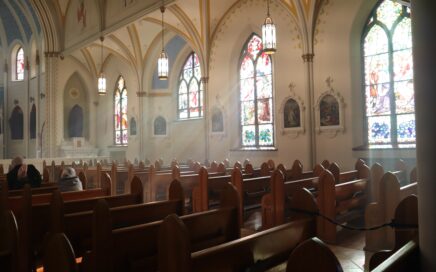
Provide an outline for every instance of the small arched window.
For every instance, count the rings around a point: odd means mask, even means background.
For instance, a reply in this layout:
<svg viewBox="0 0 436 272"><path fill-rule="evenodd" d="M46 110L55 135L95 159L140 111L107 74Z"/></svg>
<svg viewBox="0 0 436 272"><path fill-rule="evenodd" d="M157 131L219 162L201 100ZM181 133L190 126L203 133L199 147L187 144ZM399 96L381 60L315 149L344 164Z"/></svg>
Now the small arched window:
<svg viewBox="0 0 436 272"><path fill-rule="evenodd" d="M34 103L31 108L29 122L29 129L30 139L35 139L36 137L36 106Z"/></svg>
<svg viewBox="0 0 436 272"><path fill-rule="evenodd" d="M413 75L412 44L410 9L394 1L382 0L377 3L365 26L362 38L362 46L365 77L365 87L366 131L368 145L386 145L399 146L406 144L414 144L416 136L415 123Z"/></svg>
<svg viewBox="0 0 436 272"><path fill-rule="evenodd" d="M19 47L17 51L16 51L15 74L15 79L18 80L24 80L25 61L24 58L24 51L22 47Z"/></svg>
<svg viewBox="0 0 436 272"><path fill-rule="evenodd" d="M202 77L200 64L199 59L196 53L192 52L188 57L180 73L178 88L178 119L186 119L202 117L203 115L203 91L201 85L201 77Z"/></svg>
<svg viewBox="0 0 436 272"><path fill-rule="evenodd" d="M128 145L128 127L127 106L128 101L127 96L127 91L125 81L121 75L116 83L116 87L114 93L114 136L116 145Z"/></svg>
<svg viewBox="0 0 436 272"><path fill-rule="evenodd" d="M273 93L272 60L270 55L266 54L263 50L262 39L257 34L252 34L245 44L242 50L239 67L240 101L240 109L241 145L244 147L274 147L274 142Z"/></svg>

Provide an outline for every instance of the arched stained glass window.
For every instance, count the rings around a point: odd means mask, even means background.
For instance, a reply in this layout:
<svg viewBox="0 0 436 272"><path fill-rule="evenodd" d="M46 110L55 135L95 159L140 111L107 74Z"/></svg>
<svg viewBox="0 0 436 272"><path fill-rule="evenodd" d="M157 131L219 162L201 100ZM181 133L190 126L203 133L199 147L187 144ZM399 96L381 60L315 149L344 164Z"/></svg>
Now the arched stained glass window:
<svg viewBox="0 0 436 272"><path fill-rule="evenodd" d="M24 58L24 51L22 47L21 47L17 50L16 59L16 80L24 80L25 61Z"/></svg>
<svg viewBox="0 0 436 272"><path fill-rule="evenodd" d="M128 103L126 85L123 77L121 75L117 81L116 88L114 94L114 122L115 132L114 130L115 144L118 145L128 145L128 128L127 105L127 101Z"/></svg>
<svg viewBox="0 0 436 272"><path fill-rule="evenodd" d="M244 46L242 51L239 69L240 89L240 113L241 135L241 145L244 147L272 147L274 144L274 127L273 104L273 90L272 67L272 61L271 56L263 52L262 41L258 35L252 34Z"/></svg>
<svg viewBox="0 0 436 272"><path fill-rule="evenodd" d="M178 119L186 119L202 117L203 115L203 91L201 85L201 77L202 77L200 64L199 59L196 53L192 52L188 57L181 71L179 79L178 90Z"/></svg>
<svg viewBox="0 0 436 272"><path fill-rule="evenodd" d="M414 144L416 135L415 126L414 98L413 75L412 44L410 10L409 8L393 1L385 0L378 2L365 27L362 38L365 78L365 100L367 132L368 145L390 145L397 146L403 144Z"/></svg>

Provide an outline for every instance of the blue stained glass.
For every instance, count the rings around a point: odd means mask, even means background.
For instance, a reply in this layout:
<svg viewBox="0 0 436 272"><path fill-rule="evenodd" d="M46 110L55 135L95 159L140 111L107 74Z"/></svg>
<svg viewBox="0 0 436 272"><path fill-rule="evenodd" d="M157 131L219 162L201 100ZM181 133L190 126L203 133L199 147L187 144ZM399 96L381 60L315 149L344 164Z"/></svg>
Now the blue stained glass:
<svg viewBox="0 0 436 272"><path fill-rule="evenodd" d="M390 120L390 116L383 116L379 117L369 117L368 120L368 124L369 143L389 143L391 140L391 132L390 134L391 127Z"/></svg>
<svg viewBox="0 0 436 272"><path fill-rule="evenodd" d="M409 114L405 115L398 115L397 118L397 126L398 142L402 143L407 142L414 142L416 138L415 119L415 115L413 114Z"/></svg>
<svg viewBox="0 0 436 272"><path fill-rule="evenodd" d="M365 99L368 143L380 146L399 146L396 144L410 144L415 142L415 129L413 73L412 36L410 10L398 2L387 0L378 0L379 4L368 20L364 33L368 33L363 37L363 56L365 75Z"/></svg>

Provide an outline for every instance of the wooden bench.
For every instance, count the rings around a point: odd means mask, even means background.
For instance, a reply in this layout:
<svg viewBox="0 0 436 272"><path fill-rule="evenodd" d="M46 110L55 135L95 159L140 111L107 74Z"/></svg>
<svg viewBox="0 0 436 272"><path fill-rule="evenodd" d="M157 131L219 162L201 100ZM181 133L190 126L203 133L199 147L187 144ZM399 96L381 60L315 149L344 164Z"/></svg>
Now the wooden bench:
<svg viewBox="0 0 436 272"><path fill-rule="evenodd" d="M84 194L74 194L74 199L70 194L57 192L50 194L49 203L32 203L35 196L31 195L30 187L26 186L24 190L19 203L17 202L12 206L10 202L6 201L6 205L12 208L16 216L20 235L20 261L30 265L35 264L35 257L38 258L47 232L60 220L64 213L80 212L86 210L92 210L98 200L104 198L106 199L111 207L114 207L122 205L137 204L142 202L142 188L138 179L132 183L131 194L115 196L94 197L94 195ZM56 200L63 201L63 199L67 199L62 206L63 213L54 212L52 209L60 206L55 204ZM76 193L82 193L86 191L81 191Z"/></svg>
<svg viewBox="0 0 436 272"><path fill-rule="evenodd" d="M179 182L174 181L169 188L169 193L170 199L167 201L152 202L150 203L111 207L109 211L111 219L112 229L116 229L133 225L143 224L163 219L169 214L174 213L180 215L184 215L184 198L183 191ZM91 249L92 227L93 210L89 210L81 212L67 214L63 217L63 221L60 225L64 228L60 232L64 232L70 241L75 251L77 256L82 256L86 251ZM135 182L140 182L137 178ZM107 202L108 206L110 207L109 202Z"/></svg>
<svg viewBox="0 0 436 272"><path fill-rule="evenodd" d="M407 226L409 227L397 228L395 230L395 247L391 250L383 250L376 253L372 256L370 260L369 265L370 270L374 269L377 267L376 271L386 271L382 270L378 266L386 260L397 252L401 250L401 248L407 244L411 241L418 241L418 198L414 195L410 195L401 201L398 205L395 211L395 222L399 225ZM389 271L415 271L415 269L409 270L394 270L390 269ZM417 249L416 245L411 248L415 249L411 251L415 253ZM398 268L397 263L392 266ZM386 264L382 265L383 268ZM405 266L406 268L411 266Z"/></svg>
<svg viewBox="0 0 436 272"><path fill-rule="evenodd" d="M371 190L370 188L371 196L371 202L377 202L379 199L379 190L380 186L379 183L380 183L382 178L385 173L385 170L382 165L378 163L374 163L371 168ZM409 183L407 180L407 168L403 160L398 160L395 165L395 170L389 172L397 176L397 178L400 182L400 184L405 185ZM415 179L416 179L416 171L412 171L415 176L411 177Z"/></svg>
<svg viewBox="0 0 436 272"><path fill-rule="evenodd" d="M394 217L396 208L401 201L412 194L417 195L418 183L416 182L400 187L400 182L395 174L388 172L383 175L383 176L379 185L378 193L379 192L378 202L369 203L365 211L365 223L367 227L377 226L391 221ZM395 233L393 229L389 228L382 228L384 229L375 230L366 232L366 239L365 250L370 251L376 251L386 249L393 249L395 245Z"/></svg>
<svg viewBox="0 0 436 272"><path fill-rule="evenodd" d="M322 241L315 237L307 240L303 242L294 249L289 258L286 267L286 272L293 272L322 271L343 272L342 267L337 258L334 254Z"/></svg>
<svg viewBox="0 0 436 272"><path fill-rule="evenodd" d="M320 175L319 179L317 201L320 213L323 215L340 223L345 223L364 216L364 210L367 203L368 196L369 174L369 168L367 174L367 178L364 178L343 183L336 184L334 177L330 171L326 170ZM321 217L318 217L317 222L317 236L326 242L332 243L336 243L336 225Z"/></svg>
<svg viewBox="0 0 436 272"><path fill-rule="evenodd" d="M94 212L93 227L93 247L90 254L85 255L84 264L85 271L156 271L157 265L158 243L159 243L158 234L162 221L139 225L113 230L111 228L112 224L109 209L105 204L100 202L96 207ZM181 218L187 227L192 233L190 238L193 243L193 250L198 250L222 243L237 239L240 235L240 228L237 217L238 211L238 206L237 193L230 184L227 189L223 192L220 209L183 216Z"/></svg>
<svg viewBox="0 0 436 272"><path fill-rule="evenodd" d="M271 179L271 192L265 195L262 200L262 228L269 228L286 222L286 207L292 198L294 193L301 188L309 188L316 196L318 192L319 177L315 175L321 175L325 168L320 164L315 166L312 177L304 178L295 180L285 181L283 175L277 174L274 179ZM335 169L336 173L339 173L335 179L335 185L337 180L353 179L357 177L369 177L369 168L363 164L358 166L359 170L340 173L337 164L333 163L329 164L331 168ZM350 174L351 172L355 172L355 174Z"/></svg>
<svg viewBox="0 0 436 272"><path fill-rule="evenodd" d="M309 216L302 216L289 223L229 242L199 250L191 236L195 235L194 231L186 222L172 216L165 219L163 224L159 233L159 271L166 272L211 271L210 272L218 271L222 272L233 271L264 271L286 262L291 251L301 242L315 235L315 219ZM317 209L315 201L312 195L307 191L301 191L301 197L297 199L305 200L300 204L296 203L292 204L296 207L304 208L315 212Z"/></svg>
<svg viewBox="0 0 436 272"><path fill-rule="evenodd" d="M23 264L19 262L18 239L18 229L15 216L10 210L1 209L0 212L0 266L2 271L11 272L19 271L19 270Z"/></svg>

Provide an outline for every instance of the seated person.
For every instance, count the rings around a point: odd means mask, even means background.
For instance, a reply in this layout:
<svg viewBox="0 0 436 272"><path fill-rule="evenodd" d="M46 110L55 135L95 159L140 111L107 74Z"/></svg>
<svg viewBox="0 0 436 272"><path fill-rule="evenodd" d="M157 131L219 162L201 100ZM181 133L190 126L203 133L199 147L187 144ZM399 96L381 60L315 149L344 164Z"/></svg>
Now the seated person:
<svg viewBox="0 0 436 272"><path fill-rule="evenodd" d="M42 180L40 172L36 169L34 165L27 165L23 163L23 159L21 157L17 157L12 160L10 168L11 170L7 173L8 189L11 190L22 189L26 183L30 184L32 188L36 187L40 187Z"/></svg>
<svg viewBox="0 0 436 272"><path fill-rule="evenodd" d="M58 183L59 190L62 192L73 191L81 191L83 190L81 181L79 179L76 174L75 170L71 167L65 167L62 172L61 175L60 179Z"/></svg>

